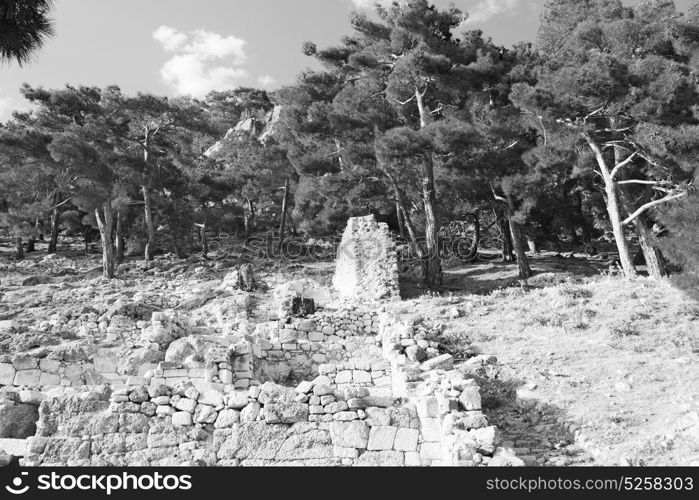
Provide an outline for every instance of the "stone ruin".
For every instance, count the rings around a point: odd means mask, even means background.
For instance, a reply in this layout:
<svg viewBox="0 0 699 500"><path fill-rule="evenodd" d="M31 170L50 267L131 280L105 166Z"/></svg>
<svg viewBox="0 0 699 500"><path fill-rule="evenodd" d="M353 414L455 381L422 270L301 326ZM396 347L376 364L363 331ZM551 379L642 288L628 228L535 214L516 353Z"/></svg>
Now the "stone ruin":
<svg viewBox="0 0 699 500"><path fill-rule="evenodd" d="M350 218L337 251L336 268L333 284L340 297L346 299L364 301L399 298L398 266L396 249L386 224L377 222L374 216Z"/></svg>
<svg viewBox="0 0 699 500"><path fill-rule="evenodd" d="M481 355L467 362L472 371L454 368L454 361L420 324L406 323L380 305L346 301L326 306L306 318L289 317L242 327L237 331L214 335L198 330L182 313L159 311L137 324L124 323L120 316L88 318L94 330L141 339L138 357L125 362L119 349L104 349L78 356L74 352L42 358L33 352L0 358L0 414L39 414L35 430L28 421L25 428L34 435L0 440L0 448L26 466L237 466L241 465L374 466L488 466L523 465L511 449L501 447L501 437L483 413L479 388L471 374L496 361ZM370 290L372 300L398 297L395 256L387 229L370 217L351 220L342 243L357 250L366 240L379 242L377 255L360 250L355 259L339 256L335 281L348 297L357 298L360 290ZM152 356L166 349L164 361ZM341 282L348 277L350 286Z"/></svg>

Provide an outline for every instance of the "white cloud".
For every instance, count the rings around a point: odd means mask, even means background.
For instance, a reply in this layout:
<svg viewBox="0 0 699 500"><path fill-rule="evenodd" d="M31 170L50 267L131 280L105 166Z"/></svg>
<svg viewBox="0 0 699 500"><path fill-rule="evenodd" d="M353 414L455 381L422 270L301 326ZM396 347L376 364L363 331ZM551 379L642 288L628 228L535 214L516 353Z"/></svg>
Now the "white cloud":
<svg viewBox="0 0 699 500"><path fill-rule="evenodd" d="M373 9L377 3L386 6L390 5L394 0L351 0L358 9Z"/></svg>
<svg viewBox="0 0 699 500"><path fill-rule="evenodd" d="M268 89L272 87L276 83L276 79L273 77L269 75L262 75L258 77L257 81L259 85L263 88Z"/></svg>
<svg viewBox="0 0 699 500"><path fill-rule="evenodd" d="M0 119L5 117L7 113L8 117L12 110L11 111L11 106L12 100L8 98L4 98L0 95ZM0 89L0 93L2 92L2 89Z"/></svg>
<svg viewBox="0 0 699 500"><path fill-rule="evenodd" d="M166 51L173 51L185 44L188 38L186 34L179 32L172 28L167 26L160 26L153 34L154 38L161 43Z"/></svg>
<svg viewBox="0 0 699 500"><path fill-rule="evenodd" d="M195 97L203 97L213 90L228 90L239 86L242 80L250 76L244 66L247 59L244 48L247 42L234 36L226 36L200 29L187 33L162 25L153 34L153 38L161 44L165 51L175 53L161 68L161 77L178 95L191 95ZM229 65L211 65L212 61L230 59Z"/></svg>
<svg viewBox="0 0 699 500"><path fill-rule="evenodd" d="M467 10L469 15L462 25L466 25L484 22L497 15L506 13L512 11L520 2L520 0L482 0L472 8Z"/></svg>

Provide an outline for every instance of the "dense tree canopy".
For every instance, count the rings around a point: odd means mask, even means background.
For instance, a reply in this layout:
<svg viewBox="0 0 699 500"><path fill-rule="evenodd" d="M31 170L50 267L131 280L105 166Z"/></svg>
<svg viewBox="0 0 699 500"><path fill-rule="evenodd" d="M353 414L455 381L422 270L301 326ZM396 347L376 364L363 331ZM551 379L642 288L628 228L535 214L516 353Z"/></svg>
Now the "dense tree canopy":
<svg viewBox="0 0 699 500"><path fill-rule="evenodd" d="M468 219L476 232L468 255L477 255L480 237L495 235L504 260L516 259L522 279L532 275L527 253L545 246L578 245L593 253L607 242L614 244L622 272L632 278L638 271L632 250L638 248L650 275L659 277L684 268L686 284L696 270L697 205L694 187L699 137L699 6L679 13L672 2L654 1L627 8L618 0L548 0L536 42L501 48L479 30L458 32L466 14L454 8L440 9L423 0L410 0L350 16L351 34L325 49L307 41L301 50L321 63L321 69L302 71L295 83L272 92L249 88L210 93L203 101L141 94L126 96L116 87L23 88L25 98L37 105L34 111L17 114L0 129L0 221L15 239L20 256L23 238L32 240L45 231L52 233L49 251L55 251L59 227L77 214L83 227L95 226L101 233L106 277L115 275L115 262L141 251L148 261L159 252L208 253L209 238L225 232L243 239L263 232L274 236L281 248L288 234L310 237L337 235L350 216L375 213L406 241L421 263L426 286L439 288L449 233Z"/></svg>

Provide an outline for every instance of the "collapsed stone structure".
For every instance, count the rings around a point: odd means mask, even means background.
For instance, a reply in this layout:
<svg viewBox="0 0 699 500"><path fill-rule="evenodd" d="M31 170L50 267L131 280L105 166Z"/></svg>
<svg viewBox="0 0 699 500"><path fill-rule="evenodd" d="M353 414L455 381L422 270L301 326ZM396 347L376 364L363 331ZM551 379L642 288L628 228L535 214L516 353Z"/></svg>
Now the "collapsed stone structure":
<svg viewBox="0 0 699 500"><path fill-rule="evenodd" d="M350 218L337 252L336 269L333 284L341 298L355 300L371 301L383 299L399 298L397 254L395 246L386 224L377 222L374 216Z"/></svg>
<svg viewBox="0 0 699 500"><path fill-rule="evenodd" d="M453 368L451 355L442 354L411 325L403 325L387 312L379 314L376 321L356 320L353 324L377 323L376 334L369 328L362 331L365 347L349 348L346 344L316 351L333 355L317 367L317 375L290 387L254 379L246 390L218 382L202 382L186 377L163 384L162 378L150 377L148 385L131 386L54 389L43 395L34 392L34 398L43 399L36 436L28 440L24 465L385 465L505 465L517 463L518 459L498 446L497 428L488 425L476 383ZM294 328L279 330L289 343L299 343L318 330L303 319ZM251 345L252 363L261 362L266 334L260 332ZM231 356L237 348L227 350Z"/></svg>
<svg viewBox="0 0 699 500"><path fill-rule="evenodd" d="M106 318L89 316L87 326L116 339L131 339L131 349L105 348L89 353L66 352L60 357L36 350L0 360L0 407L8 408L20 403L40 404L35 436L24 440L0 440L0 449L12 449L24 465L339 465L422 466L523 465L509 449L501 448L497 428L488 424L476 381L455 367L452 356L443 352L422 325L404 322L379 304L366 305L359 301L331 304L306 318L283 317L254 325L243 320L233 332L223 328L218 335L207 334L196 322L176 311L157 311L118 332L112 325L119 314ZM398 293L395 254L386 229L370 217L350 220L343 244L360 251L339 256L335 281L345 299L360 298L360 291L369 291L371 299L395 298ZM365 251L364 239L379 241L376 255ZM473 359L470 363L492 363L489 357ZM341 283L348 277L350 286Z"/></svg>

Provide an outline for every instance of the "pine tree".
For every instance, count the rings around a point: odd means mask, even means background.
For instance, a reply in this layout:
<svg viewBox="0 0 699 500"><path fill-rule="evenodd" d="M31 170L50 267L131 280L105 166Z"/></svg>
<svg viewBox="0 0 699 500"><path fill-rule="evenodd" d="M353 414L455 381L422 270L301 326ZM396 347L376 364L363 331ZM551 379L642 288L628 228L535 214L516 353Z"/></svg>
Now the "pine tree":
<svg viewBox="0 0 699 500"><path fill-rule="evenodd" d="M593 161L587 166L601 177L609 217L625 276L636 276L624 227L634 224L648 263L659 262L659 256L646 236L647 227L641 217L660 204L674 201L686 194L684 186L690 174L669 155L661 156L646 131L648 127L654 127L666 136L674 130L693 125L696 119L692 111L697 102L696 85L692 78L689 66L695 44L680 28L680 22L671 4L625 8L616 0L576 2L555 0L548 3L539 43L546 56L538 71L538 84L515 84L512 98L522 110L532 112L545 123L550 132L575 138L574 147L582 145L590 149ZM651 274L661 274L660 266L651 266Z"/></svg>

